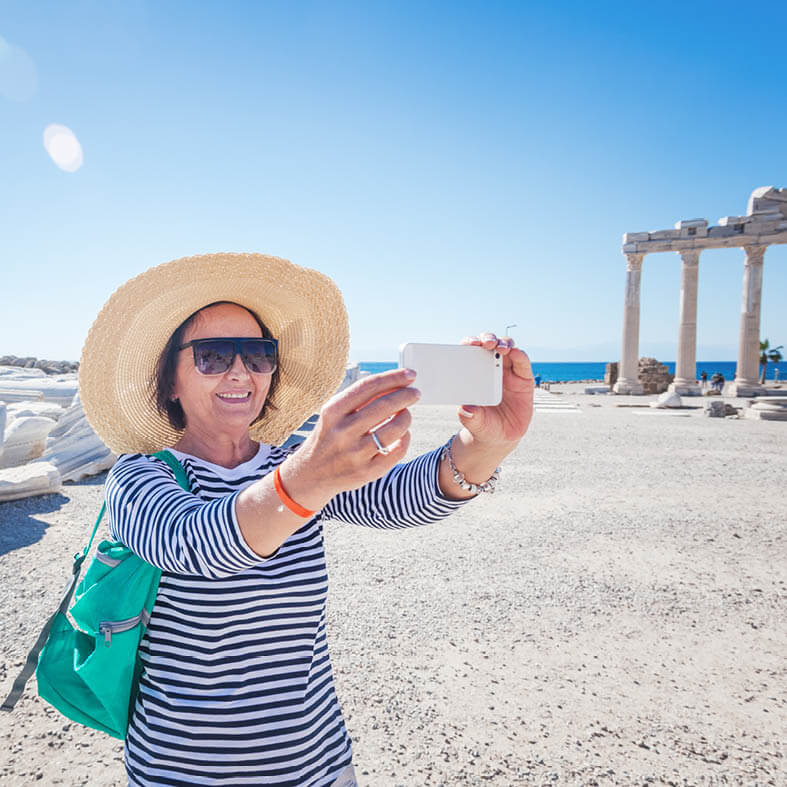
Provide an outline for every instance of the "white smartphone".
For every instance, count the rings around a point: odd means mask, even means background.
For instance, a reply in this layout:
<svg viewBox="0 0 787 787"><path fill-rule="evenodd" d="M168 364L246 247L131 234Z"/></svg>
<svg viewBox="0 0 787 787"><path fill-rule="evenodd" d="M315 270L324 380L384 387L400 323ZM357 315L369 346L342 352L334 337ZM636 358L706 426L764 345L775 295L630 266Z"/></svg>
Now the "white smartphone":
<svg viewBox="0 0 787 787"><path fill-rule="evenodd" d="M417 404L496 405L502 401L502 382L503 360L499 352L477 346L421 343L406 343L399 347L399 368L412 368L418 373L413 385L422 393Z"/></svg>

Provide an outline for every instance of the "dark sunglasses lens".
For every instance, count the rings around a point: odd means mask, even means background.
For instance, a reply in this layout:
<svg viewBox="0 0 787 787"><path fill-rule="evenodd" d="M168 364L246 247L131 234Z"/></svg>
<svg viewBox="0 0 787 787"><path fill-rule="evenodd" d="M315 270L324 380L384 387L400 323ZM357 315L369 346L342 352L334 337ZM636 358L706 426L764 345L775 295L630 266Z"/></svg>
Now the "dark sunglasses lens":
<svg viewBox="0 0 787 787"><path fill-rule="evenodd" d="M249 340L242 342L242 358L248 370L255 373L269 373L275 370L276 363L276 350L275 346L272 342L264 340Z"/></svg>
<svg viewBox="0 0 787 787"><path fill-rule="evenodd" d="M198 371L203 374L215 374L224 373L231 367L234 355L234 344L230 341L216 340L195 345L195 360Z"/></svg>

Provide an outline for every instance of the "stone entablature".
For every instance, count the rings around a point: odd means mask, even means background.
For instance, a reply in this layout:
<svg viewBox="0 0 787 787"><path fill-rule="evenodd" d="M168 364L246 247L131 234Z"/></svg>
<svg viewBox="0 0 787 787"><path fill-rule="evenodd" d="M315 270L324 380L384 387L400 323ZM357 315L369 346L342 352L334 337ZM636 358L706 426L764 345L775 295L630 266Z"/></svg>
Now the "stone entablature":
<svg viewBox="0 0 787 787"><path fill-rule="evenodd" d="M726 384L725 393L740 396L754 396L763 391L758 378L760 317L763 259L767 246L787 243L787 190L768 186L755 189L749 198L746 216L727 216L720 218L718 226L709 227L705 218L678 221L674 229L624 234L622 250L626 259L626 276L622 346L619 377L613 388L616 393L639 394L645 392L638 376L638 356L641 272L644 258L647 254L669 251L678 252L682 261L681 291L676 372L669 390L682 395L700 395L696 379L696 338L698 275L700 253L707 248L742 247L745 254L738 356L735 380Z"/></svg>
<svg viewBox="0 0 787 787"><path fill-rule="evenodd" d="M623 252L647 254L659 252L774 244L787 243L787 188L761 187L754 191L749 200L749 213L745 216L726 216L719 219L718 226L709 226L706 219L681 220L675 224L675 229L646 232L624 233L623 238Z"/></svg>

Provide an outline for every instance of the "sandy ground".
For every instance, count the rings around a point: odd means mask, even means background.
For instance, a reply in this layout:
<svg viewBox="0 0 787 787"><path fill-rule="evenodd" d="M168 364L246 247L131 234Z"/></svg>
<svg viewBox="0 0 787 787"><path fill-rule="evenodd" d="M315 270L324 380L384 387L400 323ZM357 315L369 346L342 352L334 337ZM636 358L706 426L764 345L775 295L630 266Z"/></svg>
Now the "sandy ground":
<svg viewBox="0 0 787 787"><path fill-rule="evenodd" d="M667 412L638 407L649 399L582 395L583 386L552 386L555 399L578 406L578 412L537 412L529 435L506 462L497 493L474 501L439 525L391 534L336 523L326 530L330 574L329 635L338 693L355 746L355 764L361 785L696 784L786 784L787 654L787 423L705 418L699 408ZM4 695L45 618L53 608L69 573L72 553L82 545L100 503L103 477L64 487L63 493L0 505L0 692ZM13 714L0 714L0 781L4 785L125 785L121 743L68 722L38 699L31 686ZM452 408L422 407L414 409L413 455L440 444L456 429Z"/></svg>

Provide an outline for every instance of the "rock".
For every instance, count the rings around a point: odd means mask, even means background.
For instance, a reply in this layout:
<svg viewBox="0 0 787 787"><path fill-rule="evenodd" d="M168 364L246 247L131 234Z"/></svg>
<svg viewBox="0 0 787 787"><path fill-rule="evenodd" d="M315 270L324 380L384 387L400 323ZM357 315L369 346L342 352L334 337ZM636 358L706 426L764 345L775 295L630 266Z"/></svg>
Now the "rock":
<svg viewBox="0 0 787 787"><path fill-rule="evenodd" d="M4 363L4 359L0 359L0 378L12 376L16 379L31 378L42 378L46 377L46 373L43 370L34 368L30 369L23 369Z"/></svg>
<svg viewBox="0 0 787 787"><path fill-rule="evenodd" d="M343 390L361 378L360 364L349 362L346 366L345 376L338 390L339 391Z"/></svg>
<svg viewBox="0 0 787 787"><path fill-rule="evenodd" d="M610 392L610 387L606 385L602 386L588 387L584 388L584 393L592 395L597 394L606 394Z"/></svg>
<svg viewBox="0 0 787 787"><path fill-rule="evenodd" d="M54 493L60 490L61 486L60 474L54 465L44 462L36 462L24 466L0 470L0 502L18 499L37 495Z"/></svg>
<svg viewBox="0 0 787 787"><path fill-rule="evenodd" d="M7 403L12 403L38 401L43 401L43 394L39 391L31 389L17 388L6 388L0 381L0 399Z"/></svg>
<svg viewBox="0 0 787 787"><path fill-rule="evenodd" d="M41 416L15 418L5 429L3 451L0 457L0 467L5 468L18 466L41 456L45 449L46 439L49 433L57 423L52 419Z"/></svg>
<svg viewBox="0 0 787 787"><path fill-rule="evenodd" d="M611 388L617 381L618 377L618 371L619 367L617 362L610 362L612 363L607 363L605 368L604 383Z"/></svg>
<svg viewBox="0 0 787 787"><path fill-rule="evenodd" d="M77 374L54 376L45 376L39 378L27 377L18 377L14 375L4 375L0 380L0 400L8 402L12 400L7 397L17 396L13 401L24 401L24 398L19 398L20 394L29 399L42 399L66 407L70 405L78 388Z"/></svg>
<svg viewBox="0 0 787 787"><path fill-rule="evenodd" d="M66 412L65 408L53 402L39 401L26 401L12 404L8 406L8 412L9 418L17 418L29 416L42 416L58 421L61 416Z"/></svg>
<svg viewBox="0 0 787 787"><path fill-rule="evenodd" d="M682 401L679 393L666 391L659 396L656 402L650 403L650 407L662 409L665 408L680 408L682 405Z"/></svg>
<svg viewBox="0 0 787 787"><path fill-rule="evenodd" d="M639 359L638 370L638 379L642 386L644 394L659 394L665 392L674 378L665 365L661 364L654 358L643 357Z"/></svg>
<svg viewBox="0 0 787 787"><path fill-rule="evenodd" d="M787 421L787 398L783 397L755 397L748 408L743 415L747 418L762 420Z"/></svg>
<svg viewBox="0 0 787 787"><path fill-rule="evenodd" d="M725 417L726 413L726 403L718 399L714 399L705 403L704 414L709 417Z"/></svg>
<svg viewBox="0 0 787 787"><path fill-rule="evenodd" d="M56 426L50 433L41 459L50 462L58 468L63 482L80 480L85 477L100 473L112 467L117 458L103 443L86 420L78 394L76 394L71 405L61 417Z"/></svg>

